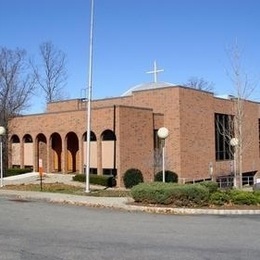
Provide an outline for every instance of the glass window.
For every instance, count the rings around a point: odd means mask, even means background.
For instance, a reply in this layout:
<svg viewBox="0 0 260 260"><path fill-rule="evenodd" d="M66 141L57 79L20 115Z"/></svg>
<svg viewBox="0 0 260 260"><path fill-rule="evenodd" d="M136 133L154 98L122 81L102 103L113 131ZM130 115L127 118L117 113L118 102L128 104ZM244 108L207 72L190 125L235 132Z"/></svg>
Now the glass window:
<svg viewBox="0 0 260 260"><path fill-rule="evenodd" d="M233 148L230 144L230 140L234 135L234 123L233 116L224 114L215 114L215 144L216 160L229 160L233 159Z"/></svg>

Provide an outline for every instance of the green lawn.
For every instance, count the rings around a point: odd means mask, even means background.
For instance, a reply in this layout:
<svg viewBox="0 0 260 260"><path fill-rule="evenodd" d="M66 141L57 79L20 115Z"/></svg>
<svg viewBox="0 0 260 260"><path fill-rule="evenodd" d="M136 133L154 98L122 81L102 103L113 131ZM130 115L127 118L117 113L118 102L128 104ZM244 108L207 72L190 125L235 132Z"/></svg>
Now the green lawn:
<svg viewBox="0 0 260 260"><path fill-rule="evenodd" d="M86 193L84 188L60 183L43 183L42 186L42 191L40 184L33 184L11 185L7 185L3 188L11 190L32 191L38 191L47 192L60 193L78 195L87 196L108 197L125 197L130 196L130 191L128 190L112 189L108 188L108 189L104 188L98 189L93 189L89 192L91 193Z"/></svg>

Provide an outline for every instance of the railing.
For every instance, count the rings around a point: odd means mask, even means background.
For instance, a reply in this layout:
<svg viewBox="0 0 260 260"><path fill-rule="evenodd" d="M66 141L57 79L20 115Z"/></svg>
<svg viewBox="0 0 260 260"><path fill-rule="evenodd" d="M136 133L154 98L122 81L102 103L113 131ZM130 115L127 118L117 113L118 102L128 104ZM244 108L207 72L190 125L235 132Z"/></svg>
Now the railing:
<svg viewBox="0 0 260 260"><path fill-rule="evenodd" d="M234 177L232 176L227 176L223 177L219 177L217 180L218 183L220 188L226 188L233 187L234 183ZM242 179L242 186L253 186L254 184L254 176L243 176Z"/></svg>
<svg viewBox="0 0 260 260"><path fill-rule="evenodd" d="M197 183L205 181L211 181L211 178L197 179L180 178L179 181L179 183L184 184L186 184Z"/></svg>
<svg viewBox="0 0 260 260"><path fill-rule="evenodd" d="M221 188L230 188L234 186L234 177L230 176L226 177L221 177L217 179L217 181L220 189Z"/></svg>
<svg viewBox="0 0 260 260"><path fill-rule="evenodd" d="M234 183L234 177L232 176L225 176L221 177L218 177L217 180L218 183L220 188L229 188L233 187ZM209 181L211 180L210 178L200 179L199 180L195 179L181 178L179 179L179 183L184 184L193 183L197 183L205 181ZM254 184L254 176L243 176L242 179L242 185L245 186L253 186Z"/></svg>

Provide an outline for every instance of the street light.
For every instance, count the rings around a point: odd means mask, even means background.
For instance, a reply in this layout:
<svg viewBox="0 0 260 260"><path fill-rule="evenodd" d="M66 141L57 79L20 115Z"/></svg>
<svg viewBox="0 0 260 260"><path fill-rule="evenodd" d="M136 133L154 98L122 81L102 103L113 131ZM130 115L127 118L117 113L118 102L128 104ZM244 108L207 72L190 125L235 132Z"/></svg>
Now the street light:
<svg viewBox="0 0 260 260"><path fill-rule="evenodd" d="M161 139L162 149L162 181L165 182L165 139L168 137L169 133L168 129L165 127L161 127L158 131L157 135L159 135L157 136Z"/></svg>
<svg viewBox="0 0 260 260"><path fill-rule="evenodd" d="M2 126L0 126L0 159L1 165L0 170L1 178L1 182L0 186L3 187L3 152L2 154L3 148L2 141L2 137L5 133L6 131L4 127Z"/></svg>
<svg viewBox="0 0 260 260"><path fill-rule="evenodd" d="M237 153L236 149L237 151L236 147L237 147L239 142L237 138L231 138L230 143L231 146L234 147L234 161L233 165L234 164L233 168L234 174L234 187L237 187L237 175L236 173L237 169L236 165L237 163L236 156L237 158Z"/></svg>

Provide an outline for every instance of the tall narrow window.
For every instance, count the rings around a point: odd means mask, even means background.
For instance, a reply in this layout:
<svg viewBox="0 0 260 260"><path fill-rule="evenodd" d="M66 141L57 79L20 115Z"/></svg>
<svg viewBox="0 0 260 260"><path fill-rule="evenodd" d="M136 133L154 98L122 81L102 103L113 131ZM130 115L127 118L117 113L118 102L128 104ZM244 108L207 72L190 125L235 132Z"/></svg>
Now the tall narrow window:
<svg viewBox="0 0 260 260"><path fill-rule="evenodd" d="M222 160L229 160L233 159L233 149L231 145L230 146L230 141L234 136L234 123L233 116L228 115L224 114L217 114L216 112L215 117L215 145L216 159L217 161Z"/></svg>
<svg viewBox="0 0 260 260"><path fill-rule="evenodd" d="M160 145L160 138L158 136L158 130L156 130L158 129L154 130L154 149L159 149Z"/></svg>

